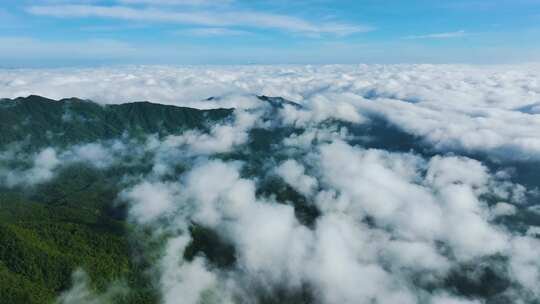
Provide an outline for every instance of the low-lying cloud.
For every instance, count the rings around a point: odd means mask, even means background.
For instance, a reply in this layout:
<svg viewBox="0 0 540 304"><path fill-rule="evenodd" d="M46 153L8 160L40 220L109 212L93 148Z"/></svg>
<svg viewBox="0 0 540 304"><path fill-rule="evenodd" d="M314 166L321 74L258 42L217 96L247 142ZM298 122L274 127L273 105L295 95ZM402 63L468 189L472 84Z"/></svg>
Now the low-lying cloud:
<svg viewBox="0 0 540 304"><path fill-rule="evenodd" d="M331 112L332 116L358 122L369 116L381 117L409 133L420 137L440 151L455 150L470 153L489 153L496 157L519 159L538 159L540 143L537 130L540 126L539 116L534 109L540 98L540 89L537 81L539 74L537 66L514 66L480 67L444 65L436 66L427 65L377 66L358 65L354 66L279 66L205 67L171 67L147 66L118 68L39 70L0 70L0 94L5 97L14 97L37 94L53 98L76 96L90 99L103 103L120 103L137 100L144 100L200 108L233 107L254 107L253 94L284 97L317 110L308 112L292 111L286 115L286 119L300 121L313 119L308 114L325 120ZM211 96L221 96L224 98L200 102Z"/></svg>
<svg viewBox="0 0 540 304"><path fill-rule="evenodd" d="M514 165L538 166L540 117L534 110L540 96L536 67L398 66L359 66L199 67L136 67L75 70L5 70L0 72L0 93L8 98L33 93L55 98L75 95L109 104L143 99L199 108L236 107L233 118L204 130L190 130L163 137L151 134L136 143L125 138L109 143L89 143L66 148L48 147L27 157L29 167L0 171L0 177L9 184L33 184L50 180L65 163L83 161L101 170L122 162L125 154L151 167L151 171L125 176L118 200L128 204L131 224L151 230L153 236L165 242L160 255L148 271L154 272L162 303L251 303L292 301L327 304L340 303L530 303L540 299L540 263L534 254L540 250L537 228L532 222L520 222L520 215L535 208L539 190L516 181L521 169ZM186 253L196 238L193 227L212 231L225 249L218 254L232 256L226 263L216 262L216 257L203 251L188 259ZM298 104L284 102L273 105L255 95L282 96ZM13 151L0 153L0 162L15 158ZM402 140L414 148L389 149ZM270 142L262 148L256 144L262 138ZM378 140L389 145L369 146ZM490 279L500 287L493 292ZM73 288L85 293L84 284Z"/></svg>

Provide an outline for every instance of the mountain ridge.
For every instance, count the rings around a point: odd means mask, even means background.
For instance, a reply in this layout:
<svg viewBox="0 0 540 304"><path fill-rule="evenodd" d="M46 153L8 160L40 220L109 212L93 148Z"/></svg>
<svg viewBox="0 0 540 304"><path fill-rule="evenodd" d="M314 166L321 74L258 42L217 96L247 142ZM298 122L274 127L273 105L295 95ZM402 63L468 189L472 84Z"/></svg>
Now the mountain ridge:
<svg viewBox="0 0 540 304"><path fill-rule="evenodd" d="M225 108L206 110L147 102L134 102L121 104L101 105L92 101L75 98L69 98L58 100L50 99L36 95L12 99L2 99L0 103L0 128L3 132L0 136L0 146L16 142L30 141L30 146L35 148L55 144L65 145L117 138L126 134L136 137L146 134L157 134L161 136L172 134L178 134L188 129L208 130L213 124L231 119L234 110Z"/></svg>

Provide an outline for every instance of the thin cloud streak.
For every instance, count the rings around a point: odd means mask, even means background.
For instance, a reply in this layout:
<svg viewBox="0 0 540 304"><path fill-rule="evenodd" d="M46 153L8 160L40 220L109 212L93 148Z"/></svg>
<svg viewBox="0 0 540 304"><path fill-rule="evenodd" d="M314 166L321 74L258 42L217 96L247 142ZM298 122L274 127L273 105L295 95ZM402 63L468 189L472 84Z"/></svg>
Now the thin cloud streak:
<svg viewBox="0 0 540 304"><path fill-rule="evenodd" d="M175 34L182 35L187 35L203 37L227 36L239 36L250 35L251 33L247 31L215 27L211 27L207 28L194 28L183 30L176 31Z"/></svg>
<svg viewBox="0 0 540 304"><path fill-rule="evenodd" d="M455 38L459 38L472 35L463 30L458 31L454 32L437 33L422 35L417 35L407 36L403 38L405 39L444 39Z"/></svg>
<svg viewBox="0 0 540 304"><path fill-rule="evenodd" d="M167 5L171 6L175 5L182 6L215 6L226 5L230 4L234 2L234 0L118 0L118 3L127 4L136 4L159 5Z"/></svg>
<svg viewBox="0 0 540 304"><path fill-rule="evenodd" d="M71 5L54 5L50 6L32 6L27 8L27 12L35 15L65 18L78 18L93 17L141 21L186 24L218 27L235 26L245 26L266 29L274 29L311 35L330 34L340 36L350 35L356 33L372 31L374 28L367 26L356 25L341 23L313 23L304 19L286 15L248 11L205 12L206 11L174 12L152 8L137 8L121 6Z"/></svg>

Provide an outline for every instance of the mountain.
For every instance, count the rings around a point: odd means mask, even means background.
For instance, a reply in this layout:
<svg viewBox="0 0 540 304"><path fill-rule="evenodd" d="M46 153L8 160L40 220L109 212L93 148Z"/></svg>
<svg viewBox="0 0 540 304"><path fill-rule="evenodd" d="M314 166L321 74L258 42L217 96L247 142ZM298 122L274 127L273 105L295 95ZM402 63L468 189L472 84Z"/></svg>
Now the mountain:
<svg viewBox="0 0 540 304"><path fill-rule="evenodd" d="M155 303L157 299L152 288L143 277L141 262L135 262L130 258L135 245L126 237L130 226L124 222L125 212L122 206L114 207L113 202L120 192L119 183L124 171L114 168L104 172L85 165L73 165L61 171L57 177L50 181L31 188L17 187L13 189L0 185L0 270L0 298L2 303L49 303L70 285L72 272L81 266L89 274L95 289L100 290L116 279L126 280L128 285L138 290L123 300L127 303ZM72 145L125 137L142 137L155 134L162 136L181 133L187 129L207 130L215 124L230 119L234 109L202 110L143 102L138 102L115 105L100 105L90 101L75 98L54 100L34 95L22 98L0 100L0 151L10 151L13 145L22 145L26 154L47 147L63 148ZM11 162L3 163L10 169Z"/></svg>
<svg viewBox="0 0 540 304"><path fill-rule="evenodd" d="M101 105L85 100L74 98L58 100L58 101L38 96L32 95L25 98L5 99L0 101L0 146L11 143L28 141L32 147L41 147L53 145L65 145L117 138L125 135L138 136L149 134L156 134L163 135L180 133L188 129L207 129L209 125L222 121L230 117L233 110L227 109L202 110L142 102L127 103L118 105Z"/></svg>
<svg viewBox="0 0 540 304"><path fill-rule="evenodd" d="M126 173L143 174L152 168L143 163L135 168L121 165L102 170L83 164L75 164L65 167L51 180L32 187L0 185L0 296L2 303L17 304L51 303L63 291L70 287L72 273L81 267L87 272L92 282L91 289L103 292L112 281L121 280L131 289L128 296L119 298L116 303L158 303L158 296L145 272L153 257L132 255L138 251L150 252L145 242L134 242L132 236L138 233L127 221L125 205L114 203L122 189L123 177ZM72 98L58 100L33 95L26 97L0 100L0 153L12 151L29 155L47 147L62 149L74 145L125 137L140 138L150 135L166 136L190 130L209 131L215 124L230 122L233 118L234 109L201 110L146 102L138 102L110 105L101 105L88 100ZM216 238L215 232L196 226L190 230L194 241L186 250L186 260L203 253L216 265L228 265L234 262L234 253L229 245ZM271 131L259 129L252 132L249 148L258 153L245 151L222 156L228 158L248 161L247 169L262 170L261 162L271 153L272 143L293 131ZM268 105L271 113L287 104L298 109L299 105L281 98L259 96L260 103ZM263 191L270 192L280 186L279 198L293 197L292 201L299 200L293 190L273 180ZM17 155L16 161L0 158L0 168L12 168L12 162L25 164L23 155ZM299 215L304 217L315 212L309 208L298 208Z"/></svg>

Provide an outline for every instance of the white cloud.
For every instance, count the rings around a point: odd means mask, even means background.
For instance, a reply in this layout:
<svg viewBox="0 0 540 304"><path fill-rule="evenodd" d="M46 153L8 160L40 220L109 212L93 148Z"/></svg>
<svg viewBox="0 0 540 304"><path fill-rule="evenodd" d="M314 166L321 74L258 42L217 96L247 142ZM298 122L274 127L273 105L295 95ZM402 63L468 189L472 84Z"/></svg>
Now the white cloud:
<svg viewBox="0 0 540 304"><path fill-rule="evenodd" d="M208 133L197 130L188 130L178 135L169 135L159 142L152 141L148 142L148 149L154 150L158 153L157 158L162 157L168 158L171 151L183 150L186 156L199 156L230 152L249 141L249 130L257 124L258 114L248 112L243 110L236 110L232 121L227 123L212 125Z"/></svg>
<svg viewBox="0 0 540 304"><path fill-rule="evenodd" d="M463 30L459 31L451 32L437 33L422 35L416 35L406 36L405 39L443 39L458 38L467 36L472 35Z"/></svg>
<svg viewBox="0 0 540 304"><path fill-rule="evenodd" d="M493 176L477 161L465 158L437 156L427 160L415 155L363 149L338 140L332 144L323 143L299 160L310 160L312 167L316 169L317 179L307 176L299 161L288 160L275 170L291 185L308 194L318 191L317 184L322 188L315 200L322 214L313 228L304 227L297 219L293 208L256 195L256 182L240 176L241 164L214 160L200 162L182 177L180 183L158 183L152 186L182 189L174 194L178 203L156 204L154 195L134 195L126 198L133 203L132 210L151 208L157 212L130 212L137 219L148 219L147 214L153 214L154 223L165 227L166 231L185 230L190 220L212 229L235 246L237 264L230 274L208 269L202 257L190 262L178 262L182 249L169 250L161 263L165 273L161 279L166 299L173 299L181 292L186 292L193 301L210 289L237 297L254 288L271 291L281 287L294 292L306 284L316 289L316 294L323 303L360 303L372 301L383 303L417 303L422 297L430 303L477 303L447 294L423 294L409 284L412 278L434 283L444 279L452 267L496 254L507 255L512 261L513 278L523 286L534 290L536 267L529 271L523 266L531 261L524 247L535 246L528 237L521 241L489 221L491 211L481 197L489 188ZM172 247L178 239L183 249L189 240L182 234L170 240ZM438 248L440 241L448 246L449 256ZM363 221L366 217L372 218L372 227ZM169 194L170 190L161 189L155 192ZM169 221L154 221L164 215ZM146 187L146 181L133 188Z"/></svg>
<svg viewBox="0 0 540 304"><path fill-rule="evenodd" d="M455 157L445 157L435 156L430 161L426 177L426 182L435 186L435 187L442 188L446 186L454 185L460 183L465 183L474 188L479 188L484 186L487 184L489 176L487 172L487 168L483 166L480 162L471 159Z"/></svg>
<svg viewBox="0 0 540 304"><path fill-rule="evenodd" d="M120 142L116 142L110 146L106 147L102 144L92 143L74 146L73 148L63 153L61 157L64 162L82 162L87 163L95 167L100 168L104 168L112 165L115 160L115 152L123 153L124 146Z"/></svg>
<svg viewBox="0 0 540 304"><path fill-rule="evenodd" d="M355 123L365 123L369 121L369 119L360 113L357 108L354 98L349 98L346 94L340 95L328 94L330 95L319 96L314 96L309 102L304 105L304 108L299 109L290 105L285 105L284 109L280 112L285 123L294 125L300 127L304 127L308 125L318 124L328 119L335 119Z"/></svg>
<svg viewBox="0 0 540 304"><path fill-rule="evenodd" d="M25 185L29 186L45 182L51 179L55 174L55 172L62 162L59 160L56 150L52 148L46 148L31 156L31 168L20 170L2 167L1 165L0 170L0 180L9 187L12 187L18 185ZM16 159L23 160L20 154L16 155L18 156L10 155Z"/></svg>
<svg viewBox="0 0 540 304"><path fill-rule="evenodd" d="M214 27L237 26L247 26L257 28L275 29L308 34L324 34L347 35L361 32L372 31L371 27L338 23L326 23L316 24L300 18L291 16L253 11L224 11L220 12L198 11L183 12L151 8L138 8L126 6L69 5L32 6L27 9L29 13L42 16L79 18L84 17L95 17L142 21L187 24Z"/></svg>
<svg viewBox="0 0 540 304"><path fill-rule="evenodd" d="M265 66L197 67L148 66L84 69L28 70L0 70L0 97L14 97L38 94L53 98L72 96L91 99L101 103L117 103L142 100L200 108L231 107L253 108L259 104L252 94L284 97L304 105L304 109L287 108L281 112L284 122L303 126L311 121L315 122L330 118L334 118L357 123L367 122L371 116L381 117L401 129L422 139L439 151L465 151L469 153L488 153L492 158L537 159L540 151L540 115L532 110L540 98L540 71L536 65L518 66L496 66L480 67L449 65L352 65L348 66ZM224 98L201 102L211 96L224 96Z"/></svg>
<svg viewBox="0 0 540 304"><path fill-rule="evenodd" d="M538 284L540 277L540 270L538 261L533 256L533 252L540 249L540 242L537 238L521 237L517 237L511 242L512 249L511 254L512 258L510 264L511 275L529 291L533 293L533 298L540 296L540 288Z"/></svg>
<svg viewBox="0 0 540 304"><path fill-rule="evenodd" d="M236 0L117 0L118 3L127 4L136 4L159 5L175 5L196 6L214 6L225 5L233 3Z"/></svg>
<svg viewBox="0 0 540 304"><path fill-rule="evenodd" d="M512 215L516 214L517 210L518 209L514 206L510 204L502 202L499 202L493 207L492 212L495 217L500 217L505 216Z"/></svg>
<svg viewBox="0 0 540 304"><path fill-rule="evenodd" d="M126 147L121 141L112 141L104 143L94 143L75 145L66 149L62 149L55 147L48 147L34 153L27 153L13 149L1 152L0 155L0 160L4 160L7 164L0 164L0 183L9 187L20 186L31 186L47 182L53 179L60 170L76 163L82 163L100 169L104 169L110 166L115 162L128 153ZM9 168L9 162L21 161L26 163L30 167L26 168ZM133 148L131 152L136 151Z"/></svg>
<svg viewBox="0 0 540 304"><path fill-rule="evenodd" d="M132 207L130 210L132 217L143 223L147 223L155 220L174 209L177 202L178 190L174 185L168 184L144 182L122 192L121 197L122 199L131 201Z"/></svg>
<svg viewBox="0 0 540 304"><path fill-rule="evenodd" d="M215 27L206 27L204 28L194 28L183 30L176 31L175 33L181 35L187 35L207 37L208 36L240 36L252 34L250 32L242 30L238 30L225 28Z"/></svg>
<svg viewBox="0 0 540 304"><path fill-rule="evenodd" d="M204 292L209 290L217 284L217 278L215 274L206 269L202 258L197 258L190 262L182 261L183 253L190 240L188 237L181 236L169 241L164 256L161 261L162 282L161 289L163 297L162 304L175 304L181 299L182 303L189 304L196 304L204 302ZM221 298L222 302L226 304L226 299Z"/></svg>
<svg viewBox="0 0 540 304"><path fill-rule="evenodd" d="M310 196L316 188L318 183L316 179L312 177L305 174L305 168L300 164L294 160L288 160L276 168L276 172L286 183L290 185L303 195Z"/></svg>

